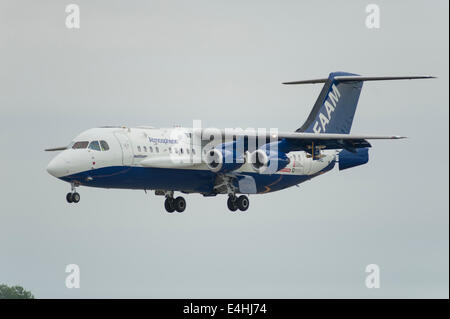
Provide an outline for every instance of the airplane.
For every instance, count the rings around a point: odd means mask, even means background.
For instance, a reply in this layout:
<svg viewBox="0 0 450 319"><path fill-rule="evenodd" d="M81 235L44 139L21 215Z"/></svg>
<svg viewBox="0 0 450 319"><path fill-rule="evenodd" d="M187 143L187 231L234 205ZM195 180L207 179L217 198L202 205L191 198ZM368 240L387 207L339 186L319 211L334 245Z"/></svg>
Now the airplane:
<svg viewBox="0 0 450 319"><path fill-rule="evenodd" d="M227 206L231 212L246 211L250 205L248 195L269 193L298 185L332 170L337 162L340 171L365 164L369 161L368 151L371 146L368 140L402 139L402 136L391 136L351 135L350 131L363 84L368 81L419 79L435 78L431 76L402 76L368 77L346 72L333 72L326 78L282 83L288 85L325 83L308 117L302 126L294 132L287 132L233 129L219 130L215 129L175 127L171 128L110 126L89 129L76 136L68 146L47 149L44 151L61 151L47 166L48 173L57 178L71 184L71 190L66 196L67 203L79 203L80 195L75 189L80 186L117 189L153 190L156 195L165 196L164 208L169 213L186 211L186 200L181 196L174 197L175 192L186 194L198 193L204 196L228 195Z"/></svg>

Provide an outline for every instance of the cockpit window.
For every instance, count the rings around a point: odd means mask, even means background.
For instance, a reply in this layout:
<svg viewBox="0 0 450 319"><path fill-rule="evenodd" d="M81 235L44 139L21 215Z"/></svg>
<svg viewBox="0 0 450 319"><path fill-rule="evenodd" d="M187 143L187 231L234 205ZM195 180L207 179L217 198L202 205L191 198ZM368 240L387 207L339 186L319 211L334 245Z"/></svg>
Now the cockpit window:
<svg viewBox="0 0 450 319"><path fill-rule="evenodd" d="M98 151L102 150L100 148L99 142L97 141L92 141L89 145L89 149L90 149Z"/></svg>
<svg viewBox="0 0 450 319"><path fill-rule="evenodd" d="M78 141L80 142L75 142L72 147L72 149L84 149L88 147L89 142L87 141Z"/></svg>
<svg viewBox="0 0 450 319"><path fill-rule="evenodd" d="M101 142L100 140L100 143L102 151L106 151L109 150L109 146L106 141L102 140Z"/></svg>

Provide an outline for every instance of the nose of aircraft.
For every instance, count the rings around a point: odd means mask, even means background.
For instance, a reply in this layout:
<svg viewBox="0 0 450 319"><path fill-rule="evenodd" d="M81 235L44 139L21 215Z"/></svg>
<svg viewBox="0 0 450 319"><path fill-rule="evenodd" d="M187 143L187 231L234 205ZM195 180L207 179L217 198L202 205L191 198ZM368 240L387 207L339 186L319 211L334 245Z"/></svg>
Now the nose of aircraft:
<svg viewBox="0 0 450 319"><path fill-rule="evenodd" d="M61 155L61 153L51 160L47 167L47 172L53 176L58 178L68 174L68 165L67 163Z"/></svg>

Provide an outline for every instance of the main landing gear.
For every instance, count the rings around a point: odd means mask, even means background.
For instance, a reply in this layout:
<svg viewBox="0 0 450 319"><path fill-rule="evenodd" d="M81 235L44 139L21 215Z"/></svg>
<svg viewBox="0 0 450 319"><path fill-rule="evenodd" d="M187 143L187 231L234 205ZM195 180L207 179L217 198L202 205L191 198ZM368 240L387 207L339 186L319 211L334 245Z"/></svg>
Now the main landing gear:
<svg viewBox="0 0 450 319"><path fill-rule="evenodd" d="M186 202L184 198L180 196L175 198L173 196L173 192L169 192L171 193L166 194L166 198L164 204L165 208L168 213L172 213L175 211L182 213L186 208Z"/></svg>
<svg viewBox="0 0 450 319"><path fill-rule="evenodd" d="M245 195L236 196L236 192L237 190L233 183L233 176L221 175L220 178L214 188L220 192L226 191L228 195L227 205L229 210L232 212L234 212L238 210L242 211L246 211L249 207L249 198Z"/></svg>
<svg viewBox="0 0 450 319"><path fill-rule="evenodd" d="M66 197L66 201L69 203L78 203L80 200L80 194L76 192L75 187L75 186L72 182L71 187L71 192L67 193Z"/></svg>
<svg viewBox="0 0 450 319"><path fill-rule="evenodd" d="M234 212L238 209L241 211L246 211L249 207L249 200L247 196L243 195L242 195L238 197L233 194L230 194L227 201L227 205L229 210L233 212Z"/></svg>

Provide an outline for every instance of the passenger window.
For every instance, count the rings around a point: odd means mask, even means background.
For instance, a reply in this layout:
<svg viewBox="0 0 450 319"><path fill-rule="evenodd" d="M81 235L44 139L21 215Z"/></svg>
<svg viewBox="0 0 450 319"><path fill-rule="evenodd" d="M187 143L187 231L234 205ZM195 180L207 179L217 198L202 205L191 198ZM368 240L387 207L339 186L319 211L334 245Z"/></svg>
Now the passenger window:
<svg viewBox="0 0 450 319"><path fill-rule="evenodd" d="M189 154L189 149L186 149L186 153Z"/></svg>
<svg viewBox="0 0 450 319"><path fill-rule="evenodd" d="M155 150L158 154L159 152L159 148L157 147L155 147Z"/></svg>
<svg viewBox="0 0 450 319"><path fill-rule="evenodd" d="M141 148L142 147L138 146L137 147L138 152L141 152Z"/></svg>
<svg viewBox="0 0 450 319"><path fill-rule="evenodd" d="M82 141L78 142L75 142L72 147L72 149L86 149L88 146L89 142L87 141Z"/></svg>
<svg viewBox="0 0 450 319"><path fill-rule="evenodd" d="M195 149L192 149L192 154L195 155Z"/></svg>
<svg viewBox="0 0 450 319"><path fill-rule="evenodd" d="M182 147L180 150L180 154L183 154L183 150L184 151Z"/></svg>
<svg viewBox="0 0 450 319"><path fill-rule="evenodd" d="M102 140L101 142L100 140L100 143L102 151L107 151L109 150L109 146L106 141Z"/></svg>
<svg viewBox="0 0 450 319"><path fill-rule="evenodd" d="M150 145L149 149L151 153L153 153L153 149Z"/></svg>
<svg viewBox="0 0 450 319"><path fill-rule="evenodd" d="M100 146L98 141L92 141L89 145L89 149L95 150L97 151L101 151Z"/></svg>
<svg viewBox="0 0 450 319"><path fill-rule="evenodd" d="M147 147L145 146L143 148L145 153L146 151L147 153Z"/></svg>

